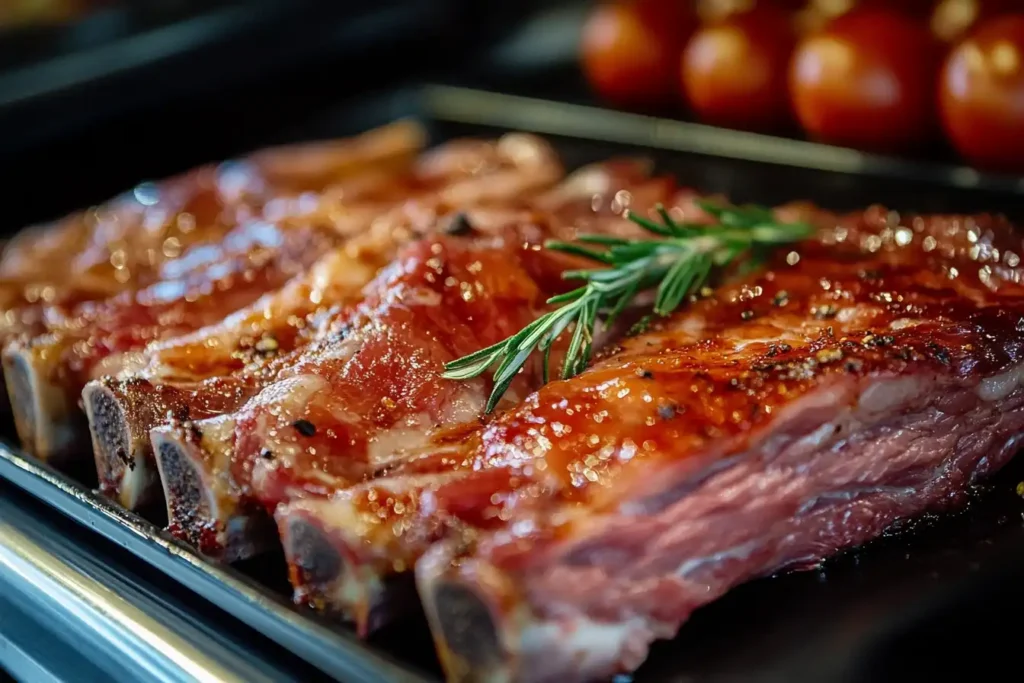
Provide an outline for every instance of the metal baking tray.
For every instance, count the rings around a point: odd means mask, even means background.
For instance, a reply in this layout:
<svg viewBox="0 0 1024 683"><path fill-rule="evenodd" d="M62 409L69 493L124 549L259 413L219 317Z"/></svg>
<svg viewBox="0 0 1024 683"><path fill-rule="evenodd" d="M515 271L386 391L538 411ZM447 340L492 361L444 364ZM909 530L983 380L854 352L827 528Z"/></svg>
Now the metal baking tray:
<svg viewBox="0 0 1024 683"><path fill-rule="evenodd" d="M1009 666L1016 650L991 647L994 617L1012 618L1024 608L1024 502L1016 493L1017 482L1024 478L1024 458L974 493L971 504L960 513L918 521L867 546L832 559L819 571L789 574L753 581L698 612L673 641L658 644L634 678L638 682L822 681L841 683L897 680L910 671L917 677L978 674L988 667ZM930 177L905 179L836 172L790 158L773 161L762 154L747 159L686 151L641 128L628 131L577 117L577 110L551 105L539 117L537 104L445 85L390 90L292 121L272 135L244 141L247 147L348 134L404 116L420 117L436 141L463 135L493 135L509 128L547 133L569 167L616 155L647 156L685 183L706 191L727 193L734 200L770 203L806 198L839 210L879 202L899 211L992 211L1021 215L1021 197L991 188L950 186ZM423 621L413 617L362 644L347 628L290 604L281 556L272 556L229 567L208 562L158 528L3 442L0 446L0 475L36 498L120 546L140 560L334 678L345 681L439 681L441 677Z"/></svg>

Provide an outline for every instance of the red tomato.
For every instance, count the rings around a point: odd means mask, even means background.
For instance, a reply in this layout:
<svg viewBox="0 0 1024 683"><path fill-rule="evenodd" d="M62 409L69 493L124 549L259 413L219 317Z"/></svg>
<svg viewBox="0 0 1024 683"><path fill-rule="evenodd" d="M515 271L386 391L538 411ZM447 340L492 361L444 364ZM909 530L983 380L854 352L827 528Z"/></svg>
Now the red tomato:
<svg viewBox="0 0 1024 683"><path fill-rule="evenodd" d="M939 56L936 41L923 24L902 13L873 7L853 9L829 23L825 29L803 39L794 54L790 69L790 88L795 112L800 123L811 137L831 143L873 151L893 152L908 149L926 140L934 130L934 85Z"/></svg>
<svg viewBox="0 0 1024 683"><path fill-rule="evenodd" d="M968 38L953 49L943 67L939 82L939 101L942 121L950 141L963 156L977 165L996 170L1019 171L1024 168L1024 15L1016 14L997 18L984 23Z"/></svg>
<svg viewBox="0 0 1024 683"><path fill-rule="evenodd" d="M888 9L901 12L918 19L926 19L930 14L935 0L810 0L799 16L799 25L802 32L810 32L819 30L836 18L856 8Z"/></svg>
<svg viewBox="0 0 1024 683"><path fill-rule="evenodd" d="M688 3L674 0L614 0L597 6L584 25L582 37L582 66L587 79L600 96L616 104L624 106L650 105L670 101L677 91L679 54L696 25L696 17Z"/></svg>
<svg viewBox="0 0 1024 683"><path fill-rule="evenodd" d="M808 5L808 0L702 0L698 0L697 4L699 16L702 22L709 23L723 20L730 15L744 13L756 8L768 5L782 9L797 11Z"/></svg>
<svg viewBox="0 0 1024 683"><path fill-rule="evenodd" d="M931 16L931 27L934 34L941 40L948 43L954 43L966 35L975 27L993 17L1011 12L1019 0L939 0Z"/></svg>
<svg viewBox="0 0 1024 683"><path fill-rule="evenodd" d="M703 120L726 126L750 129L769 129L783 125L791 119L787 85L788 63L797 39L791 14L776 6L765 4L747 12L731 15L724 20L710 24L699 30L688 43L682 58L682 77L683 89L692 108Z"/></svg>

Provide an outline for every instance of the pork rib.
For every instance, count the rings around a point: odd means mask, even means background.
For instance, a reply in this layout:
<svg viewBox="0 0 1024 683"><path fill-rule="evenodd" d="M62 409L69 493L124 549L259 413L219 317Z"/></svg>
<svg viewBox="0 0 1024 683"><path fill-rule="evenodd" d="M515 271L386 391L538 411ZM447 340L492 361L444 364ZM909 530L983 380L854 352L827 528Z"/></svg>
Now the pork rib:
<svg viewBox="0 0 1024 683"><path fill-rule="evenodd" d="M313 339L316 317L354 302L376 271L393 258L399 245L440 226L479 229L508 222L509 209L474 208L512 200L543 190L561 175L561 167L548 144L536 137L515 134L492 141L455 140L430 151L414 164L410 174L394 192L377 193L362 232L319 260L314 267L291 282L221 322L182 337L150 345L142 370L91 382L84 391L101 489L131 510L160 498L149 432L172 416L177 422L199 420L236 409L274 378L289 355ZM330 199L325 199L325 214L337 209ZM461 202L466 211L453 212L451 201ZM351 224L353 211L346 211L344 221Z"/></svg>
<svg viewBox="0 0 1024 683"><path fill-rule="evenodd" d="M484 430L457 468L466 472L457 483L419 498L426 517L443 518L453 533L422 556L416 568L418 587L450 679L482 681L556 681L601 679L640 666L653 639L672 637L693 611L741 582L785 568L809 568L838 550L870 540L897 521L958 503L970 484L992 473L1012 458L1024 420L1024 300L1019 263L1021 241L1006 222L990 217L908 217L902 223L878 208L839 224L778 258L769 268L694 305L645 334L622 342L621 349L576 378L547 385Z"/></svg>
<svg viewBox="0 0 1024 683"><path fill-rule="evenodd" d="M304 209L303 193L313 181L330 182L330 187L349 191L354 171L372 169L397 172L406 167L425 139L421 125L401 121L346 140L321 143L314 151L304 146L272 148L247 159L202 167L158 183L145 183L99 207L83 211L55 223L24 230L5 244L0 261L0 344L46 332L45 317L55 310L66 312L83 303L108 299L121 293L151 286L162 277L162 265L198 243L214 244L242 222L258 217L266 204L271 201L278 220ZM54 258L63 263L60 269L53 269Z"/></svg>
<svg viewBox="0 0 1024 683"><path fill-rule="evenodd" d="M3 362L20 440L26 449L38 458L56 463L82 455L79 438L85 435L85 420L77 404L83 387L90 378L116 372L133 359L132 353L152 340L189 331L223 318L304 269L315 256L336 241L334 234L318 229L280 229L260 221L239 226L219 245L200 245L162 267L165 278L146 288L76 307L68 313L50 310L45 333L28 339L9 342L3 352Z"/></svg>
<svg viewBox="0 0 1024 683"><path fill-rule="evenodd" d="M246 505L238 492L243 489L224 476L231 461L240 457L235 443L252 427L251 420L239 421L239 416L222 416L203 425L198 439L195 430L168 427L154 431L154 448L161 471L173 528L208 555L236 559L241 554L230 546L239 537L227 530L248 528L247 518L264 514L280 501L280 494L268 495L261 506ZM572 240L578 229L626 235L637 227L620 215L626 201L645 209L671 198L674 186L670 179L649 176L649 168L635 162L615 161L579 170L558 187L531 200L527 206L545 207L534 211L541 225L519 224L533 234L526 255L539 248L540 241L548 236ZM295 485L287 487L297 495L316 495L375 474L375 469L389 466L433 430L415 429L411 423L404 432L407 438L372 436L381 457L371 466L367 465L363 446L353 451L336 443L316 449L335 466L351 469L353 458L359 465L359 477L340 477L330 485L310 486L308 492L298 483L311 474L300 470L309 466L307 462L286 475L296 477ZM566 285L560 277L568 262L546 254L541 261L546 266L533 268L530 274L537 286L548 292L561 291ZM409 335L394 338L393 343L423 345L423 352L436 346L436 340ZM362 367L357 363L352 371L364 374L375 372L376 365ZM361 417L371 435L380 430L365 416ZM260 545L251 540L240 544L247 552ZM370 610L361 605L351 613L366 615ZM523 315L521 310L508 309L507 316ZM401 382L387 391L406 391ZM360 377L364 383L377 382L372 376ZM354 407L362 404L348 395ZM469 419L475 419L476 412L468 410ZM408 348L410 354L421 353L413 347ZM352 420L360 414L353 407ZM443 422L450 425L455 418L451 417ZM392 395L388 400L402 403ZM382 385L374 390L386 391Z"/></svg>

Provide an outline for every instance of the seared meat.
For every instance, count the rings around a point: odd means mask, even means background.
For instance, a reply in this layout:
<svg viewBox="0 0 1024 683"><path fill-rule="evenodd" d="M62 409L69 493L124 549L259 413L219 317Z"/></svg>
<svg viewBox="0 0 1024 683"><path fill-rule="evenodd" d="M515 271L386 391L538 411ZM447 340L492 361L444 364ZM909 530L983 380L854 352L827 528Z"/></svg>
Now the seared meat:
<svg viewBox="0 0 1024 683"><path fill-rule="evenodd" d="M277 509L282 537L309 600L343 601L353 577L371 577L378 585L398 568L415 565L420 591L452 678L476 680L568 680L598 678L639 666L652 639L671 637L691 612L742 581L787 567L808 568L840 549L872 539L897 520L957 502L969 484L999 468L1013 454L1024 418L1021 362L1024 342L1018 239L1006 223L991 217L908 217L899 225L882 209L826 223L819 239L781 253L766 270L717 291L641 335L625 339L581 376L547 385L487 426L466 431L405 461L392 475L319 500L295 501ZM330 579L317 568L341 565Z"/></svg>
<svg viewBox="0 0 1024 683"><path fill-rule="evenodd" d="M273 379L294 352L312 340L317 326L316 319L358 299L364 285L395 256L397 246L432 229L453 206L486 205L502 199L510 200L547 187L559 177L562 169L545 142L530 136L511 135L496 141L455 141L425 154L403 177L384 177L382 188L364 181L358 193L321 197L314 211L356 235L320 258L313 267L246 308L190 334L150 344L131 371L92 382L86 389L84 397L90 422L101 489L131 509L160 498L150 446L150 430L167 421L190 422L235 410Z"/></svg>
<svg viewBox="0 0 1024 683"><path fill-rule="evenodd" d="M806 569L911 517L960 504L968 488L1010 460L1024 425L1024 244L1008 222L995 216L900 216L879 206L843 217L800 204L775 209L789 218L798 213L819 228L812 239L780 249L754 270L730 270L670 317L636 320L651 301L641 297L615 329L595 328L596 359L576 377L544 384L539 357L529 359L492 416L484 412L491 376L455 382L440 374L446 363L500 341L551 309L547 299L571 287L562 274L591 262L543 248L545 239L573 240L581 231L633 237L641 232L621 210L649 213L661 202L686 220L707 221L689 193L636 161L614 160L565 176L550 146L533 136L511 135L496 141L459 140L416 158L417 129L398 126L353 141L261 152L236 165L203 170L136 192L132 201L66 222L10 244L0 260L0 295L7 306L4 366L24 445L44 459L71 455L81 418L74 402L81 387L103 491L131 509L166 498L171 531L209 557L229 561L252 557L281 535L296 601L352 621L363 636L411 603L410 588L418 589L450 680L464 681L583 681L631 672L643 662L652 641L672 637L693 612L738 584L783 569ZM70 276L44 268L64 244L74 255ZM554 365L565 352L565 339L551 351Z"/></svg>

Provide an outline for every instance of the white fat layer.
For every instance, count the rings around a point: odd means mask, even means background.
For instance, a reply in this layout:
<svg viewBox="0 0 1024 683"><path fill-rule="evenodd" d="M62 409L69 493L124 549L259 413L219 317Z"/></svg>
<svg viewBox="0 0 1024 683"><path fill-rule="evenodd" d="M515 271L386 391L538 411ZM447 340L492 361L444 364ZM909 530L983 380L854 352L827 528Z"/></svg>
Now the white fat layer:
<svg viewBox="0 0 1024 683"><path fill-rule="evenodd" d="M428 440L429 428L422 426L431 424L427 415L419 415L405 419L401 425L380 431L371 438L367 448L367 455L369 464L376 469L384 468L394 462L403 458L404 452L424 446Z"/></svg>
<svg viewBox="0 0 1024 683"><path fill-rule="evenodd" d="M867 387L861 395L859 401L859 408L869 413L885 413L909 402L920 390L920 384L918 379L913 377L907 377L876 382Z"/></svg>
<svg viewBox="0 0 1024 683"><path fill-rule="evenodd" d="M640 618L624 619L612 622L596 622L582 615L565 621L528 622L520 635L521 659L527 669L535 668L546 673L559 671L569 680L583 680L602 675L621 666L631 670L639 666L646 657L647 648L635 645L653 640L653 634L648 623ZM493 678L498 681L504 678Z"/></svg>
<svg viewBox="0 0 1024 683"><path fill-rule="evenodd" d="M97 378L107 376L132 375L141 371L146 367L146 359L141 351L131 351L133 352L118 353L105 357L90 371L91 378Z"/></svg>
<svg viewBox="0 0 1024 683"><path fill-rule="evenodd" d="M1005 398L1024 383L1024 364L1020 364L1003 373L983 379L976 390L980 398L985 401L996 401Z"/></svg>

